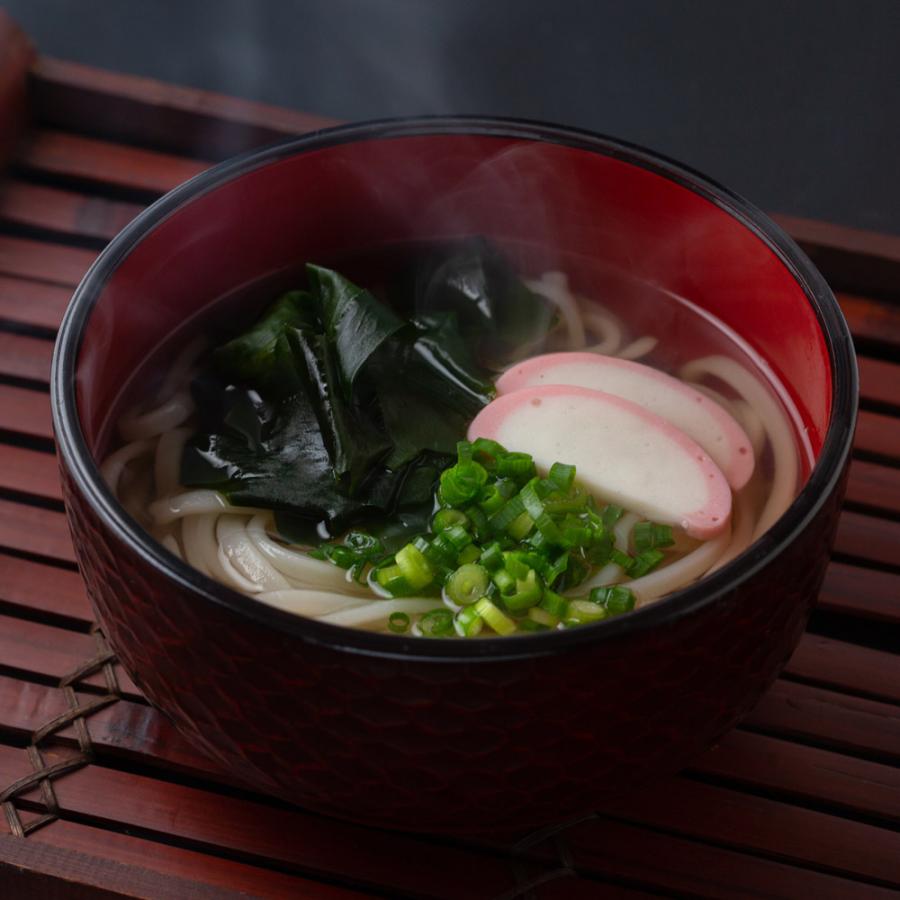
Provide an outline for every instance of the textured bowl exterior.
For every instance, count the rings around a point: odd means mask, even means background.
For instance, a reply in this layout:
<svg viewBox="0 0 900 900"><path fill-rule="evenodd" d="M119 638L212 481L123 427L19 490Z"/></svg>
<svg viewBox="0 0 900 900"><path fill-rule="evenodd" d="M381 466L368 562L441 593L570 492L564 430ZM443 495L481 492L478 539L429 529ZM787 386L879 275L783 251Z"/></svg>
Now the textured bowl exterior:
<svg viewBox="0 0 900 900"><path fill-rule="evenodd" d="M603 806L610 797L683 768L751 709L794 650L820 587L837 524L855 418L857 380L850 333L826 284L795 244L756 209L705 178L638 148L571 129L498 120L446 119L367 124L322 132L223 164L178 188L138 217L103 253L80 286L63 322L54 358L51 393L64 496L78 561L99 620L130 676L186 737L240 780L318 811L387 827L439 831L518 829L552 822ZM105 454L103 431L123 383L178 328L232 290L307 259L338 259L340 254L462 234L485 234L509 250L525 272L561 268L579 283L628 303L628 284L663 286L673 297L687 297L753 344L798 403L798 429L817 461L788 512L746 552L700 583L620 618L560 633L470 641L431 641L341 629L270 608L202 576L160 547L121 509L104 484L95 462ZM655 306L635 328L666 329L664 310Z"/></svg>
<svg viewBox="0 0 900 900"><path fill-rule="evenodd" d="M571 649L548 658L457 661L397 661L306 643L199 599L147 565L99 520L63 470L64 494L77 555L96 612L123 665L153 704L165 711L188 739L244 781L312 809L382 826L436 831L538 825L597 808L615 794L682 768L751 710L795 648L820 587L837 522L841 490L836 490L798 541L736 589L674 624Z"/></svg>

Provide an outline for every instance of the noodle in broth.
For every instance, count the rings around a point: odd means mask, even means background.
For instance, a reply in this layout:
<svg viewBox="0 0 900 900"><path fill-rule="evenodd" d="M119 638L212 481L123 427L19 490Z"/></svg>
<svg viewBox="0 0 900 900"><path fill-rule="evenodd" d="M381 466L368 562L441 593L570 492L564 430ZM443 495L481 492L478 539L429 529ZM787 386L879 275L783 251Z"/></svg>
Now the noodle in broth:
<svg viewBox="0 0 900 900"><path fill-rule="evenodd" d="M118 421L118 435L125 442L107 457L100 469L107 485L127 511L172 553L205 575L271 606L338 625L381 630L390 612L420 613L435 608L435 598L407 598L372 602L371 590L328 561L312 558L304 547L287 543L278 533L270 510L233 506L216 490L184 488L179 482L180 460L185 443L193 432L194 410L190 382L201 370L207 342L198 338L187 344L171 365L153 402L130 407ZM685 362L676 373L680 379L707 394L739 423L750 438L757 461L768 459L769 474L758 464L749 482L733 496L731 526L715 537L701 543L680 534L672 562L627 583L639 606L647 605L711 573L738 556L783 514L797 493L799 463L792 425L785 411L757 375L726 355L708 355ZM550 339L550 349L583 351L639 361L652 354L660 340L653 334L633 336L615 313L573 293L563 272L549 272L526 284L558 310L560 325ZM626 573L613 562L594 572L578 591L623 581ZM626 551L639 515L625 514L614 529L616 547Z"/></svg>

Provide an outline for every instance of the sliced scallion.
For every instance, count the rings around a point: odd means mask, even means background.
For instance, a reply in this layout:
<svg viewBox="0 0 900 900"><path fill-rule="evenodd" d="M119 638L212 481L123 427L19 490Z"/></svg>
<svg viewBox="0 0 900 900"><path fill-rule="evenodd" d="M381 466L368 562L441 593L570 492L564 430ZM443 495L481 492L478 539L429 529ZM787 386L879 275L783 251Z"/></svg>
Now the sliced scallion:
<svg viewBox="0 0 900 900"><path fill-rule="evenodd" d="M454 630L452 612L446 608L439 608L424 614L419 620L417 624L419 629L423 636L430 637L438 637L452 634Z"/></svg>
<svg viewBox="0 0 900 900"><path fill-rule="evenodd" d="M500 635L508 635L514 633L517 627L515 621L504 613L486 597L482 597L476 604L474 608L487 625Z"/></svg>
<svg viewBox="0 0 900 900"><path fill-rule="evenodd" d="M458 634L463 637L473 637L477 635L482 631L483 625L483 620L479 614L475 606L466 606L457 613L454 619L454 627Z"/></svg>
<svg viewBox="0 0 900 900"><path fill-rule="evenodd" d="M389 616L388 623L389 630L395 633L403 633L409 630L410 624L410 619L409 615L403 612L394 612Z"/></svg>
<svg viewBox="0 0 900 900"><path fill-rule="evenodd" d="M406 545L397 552L395 558L401 573L413 590L417 590L426 586L431 583L434 577L434 572L424 555L413 543Z"/></svg>
<svg viewBox="0 0 900 900"><path fill-rule="evenodd" d="M475 564L467 564L461 566L450 575L444 587L446 594L453 603L463 606L473 604L485 594L488 588L490 577L488 571L482 566Z"/></svg>

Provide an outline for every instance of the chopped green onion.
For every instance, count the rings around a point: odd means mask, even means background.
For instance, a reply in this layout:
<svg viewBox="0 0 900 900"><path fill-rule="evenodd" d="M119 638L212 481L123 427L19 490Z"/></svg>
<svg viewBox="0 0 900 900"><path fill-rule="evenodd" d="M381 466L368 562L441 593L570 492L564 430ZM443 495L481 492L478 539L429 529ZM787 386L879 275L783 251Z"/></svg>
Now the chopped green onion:
<svg viewBox="0 0 900 900"><path fill-rule="evenodd" d="M473 604L486 593L490 579L488 571L480 565L474 564L467 564L460 567L450 575L445 585L445 591L450 600L459 605L466 605Z"/></svg>
<svg viewBox="0 0 900 900"><path fill-rule="evenodd" d="M477 438L472 444L472 449L475 456L479 462L486 466L491 467L495 465L497 460L506 455L507 451L497 442L493 440L484 438Z"/></svg>
<svg viewBox="0 0 900 900"><path fill-rule="evenodd" d="M611 615L618 615L633 610L635 606L636 599L633 593L628 587L618 586L618 590L610 596L606 603L606 607Z"/></svg>
<svg viewBox="0 0 900 900"><path fill-rule="evenodd" d="M568 492L572 487L576 473L576 467L558 462L554 462L549 470L548 477L561 492Z"/></svg>
<svg viewBox="0 0 900 900"><path fill-rule="evenodd" d="M567 590L580 584L589 576L591 569L590 564L581 556L570 554L567 568L564 574L560 577L559 582L556 587L561 590Z"/></svg>
<svg viewBox="0 0 900 900"><path fill-rule="evenodd" d="M547 543L559 546L564 543L563 537L558 526L547 512L542 512L535 520L534 525Z"/></svg>
<svg viewBox="0 0 900 900"><path fill-rule="evenodd" d="M551 563L544 569L543 575L547 584L552 587L554 583L561 575L565 573L568 567L570 556L569 552L563 552Z"/></svg>
<svg viewBox="0 0 900 900"><path fill-rule="evenodd" d="M509 478L498 478L494 483L494 485L505 500L510 500L518 493L519 487L513 479Z"/></svg>
<svg viewBox="0 0 900 900"><path fill-rule="evenodd" d="M440 495L442 502L451 507L461 507L475 499L488 480L487 470L477 462L464 458L465 454L461 453L460 461L454 466L445 470L440 477ZM471 450L471 446L461 441L460 447L464 444Z"/></svg>
<svg viewBox="0 0 900 900"><path fill-rule="evenodd" d="M376 581L384 590L394 597L398 597L409 596L414 590L404 575L400 566L396 564L383 567L376 570Z"/></svg>
<svg viewBox="0 0 900 900"><path fill-rule="evenodd" d="M393 555L386 555L382 541L363 532L352 532L340 543L323 544L311 554L347 569L357 580L366 577L375 594L405 597L442 592L447 606L414 619L413 634L430 637L451 636L474 637L486 625L499 635L581 625L628 612L637 605L633 592L624 584L592 589L589 596L570 600L560 593L578 587L595 568L614 562L634 578L650 572L665 559L661 549L674 543L671 526L641 521L632 530L633 556L615 546L613 528L624 512L612 503L600 509L593 497L575 484L575 466L554 462L546 478L537 477L533 460L528 454L509 453L496 442L478 438L475 442L458 442L456 463L442 472L429 533L417 535ZM387 629L399 634L410 630L410 617L402 612L388 618Z"/></svg>
<svg viewBox="0 0 900 900"><path fill-rule="evenodd" d="M479 507L486 515L491 516L504 506L506 501L505 499L495 484L490 484L485 487L478 502Z"/></svg>
<svg viewBox="0 0 900 900"><path fill-rule="evenodd" d="M454 629L453 624L453 614L449 609L443 608L439 608L424 614L419 620L417 624L423 636L430 637L437 637L452 634Z"/></svg>
<svg viewBox="0 0 900 900"><path fill-rule="evenodd" d="M481 552L476 544L472 543L465 547L459 554L457 561L460 565L474 562L480 559Z"/></svg>
<svg viewBox="0 0 900 900"><path fill-rule="evenodd" d="M548 628L553 628L559 623L559 619L539 606L535 606L528 609L527 615L529 619Z"/></svg>
<svg viewBox="0 0 900 900"><path fill-rule="evenodd" d="M624 513L623 507L612 504L608 504L601 513L601 519L605 528L610 529L617 523Z"/></svg>
<svg viewBox="0 0 900 900"><path fill-rule="evenodd" d="M348 548L340 546L335 546L326 551L328 557L332 563L341 568L348 569L352 567L357 561L357 557L355 553Z"/></svg>
<svg viewBox="0 0 900 900"><path fill-rule="evenodd" d="M492 574L492 579L500 593L510 595L515 592L516 586L516 580L505 568L494 571Z"/></svg>
<svg viewBox="0 0 900 900"><path fill-rule="evenodd" d="M430 541L426 538L420 536L413 541L414 546L420 551L434 570L439 570L455 566L458 560L458 554L456 549L442 533L437 535Z"/></svg>
<svg viewBox="0 0 900 900"><path fill-rule="evenodd" d="M569 601L560 595L550 590L545 590L539 606L543 610L558 620L565 618L569 605Z"/></svg>
<svg viewBox="0 0 900 900"><path fill-rule="evenodd" d="M576 625L580 625L603 620L608 616L608 612L606 608L596 603L586 600L574 600L569 603L569 608L564 622L567 626Z"/></svg>
<svg viewBox="0 0 900 900"><path fill-rule="evenodd" d="M450 543L457 553L467 546L472 543L472 537L466 529L458 525L454 525L442 532L442 536L446 541Z"/></svg>
<svg viewBox="0 0 900 900"><path fill-rule="evenodd" d="M413 590L417 590L431 583L434 578L434 572L424 555L414 544L410 543L401 548L395 555L396 563L408 583Z"/></svg>
<svg viewBox="0 0 900 900"><path fill-rule="evenodd" d="M500 568L504 565L504 555L498 542L493 542L485 547L481 553L480 560L480 564L488 570L492 572Z"/></svg>
<svg viewBox="0 0 900 900"><path fill-rule="evenodd" d="M488 538L489 534L488 518L484 511L477 506L469 506L467 509L474 535L477 540L482 541Z"/></svg>
<svg viewBox="0 0 900 900"><path fill-rule="evenodd" d="M627 587L622 584L592 589L590 593L590 601L604 606L611 615L617 615L632 610L635 605L635 598L633 592Z"/></svg>
<svg viewBox="0 0 900 900"><path fill-rule="evenodd" d="M466 606L457 613L454 619L454 627L458 634L463 637L473 637L477 635L482 631L483 625L483 621L475 606Z"/></svg>
<svg viewBox="0 0 900 900"><path fill-rule="evenodd" d="M394 612L389 616L388 623L389 630L395 633L404 633L410 628L410 619L409 615L403 612Z"/></svg>
<svg viewBox="0 0 900 900"><path fill-rule="evenodd" d="M502 507L490 517L489 526L494 533L505 532L511 523L524 512L524 505L520 496L517 495L512 498Z"/></svg>
<svg viewBox="0 0 900 900"><path fill-rule="evenodd" d="M501 457L497 460L497 471L499 475L510 477L521 483L533 477L535 472L535 467L533 459L530 454L513 452Z"/></svg>
<svg viewBox="0 0 900 900"><path fill-rule="evenodd" d="M589 496L577 490L564 496L552 495L545 500L544 507L547 512L553 515L558 515L568 513L584 513L587 509Z"/></svg>
<svg viewBox="0 0 900 900"><path fill-rule="evenodd" d="M638 578L648 573L657 567L664 558L665 554L661 551L656 549L650 549L637 554L628 569L628 574L633 578Z"/></svg>
<svg viewBox="0 0 900 900"><path fill-rule="evenodd" d="M587 548L586 557L588 562L595 566L601 566L605 565L609 562L614 549L613 538L611 534L602 532L599 534L594 533L591 545Z"/></svg>
<svg viewBox="0 0 900 900"><path fill-rule="evenodd" d="M521 497L524 509L533 519L537 520L544 512L544 505L542 500L539 496L535 481L529 481L522 489L519 495Z"/></svg>
<svg viewBox="0 0 900 900"><path fill-rule="evenodd" d="M483 597L475 604L475 609L484 622L495 631L498 635L508 635L516 632L516 625L515 621L504 613L487 598Z"/></svg>
<svg viewBox="0 0 900 900"><path fill-rule="evenodd" d="M468 516L462 511L457 509L447 508L438 511L432 520L432 531L437 534L442 532L453 526L459 526L466 527L469 522Z"/></svg>
<svg viewBox="0 0 900 900"><path fill-rule="evenodd" d="M516 590L514 594L503 597L503 602L507 609L513 612L521 612L539 603L542 596L542 588L538 582L535 572L532 568L524 579L516 579Z"/></svg>
<svg viewBox="0 0 900 900"><path fill-rule="evenodd" d="M637 523L632 530L632 537L636 551L641 552L661 547L668 547L675 543L671 526L646 521Z"/></svg>
<svg viewBox="0 0 900 900"><path fill-rule="evenodd" d="M507 551L503 553L504 567L511 577L518 579L522 579L526 578L531 568L525 554L519 551Z"/></svg>
<svg viewBox="0 0 900 900"><path fill-rule="evenodd" d="M516 540L522 540L531 530L534 526L534 519L526 512L524 512L512 521L506 530L509 535Z"/></svg>

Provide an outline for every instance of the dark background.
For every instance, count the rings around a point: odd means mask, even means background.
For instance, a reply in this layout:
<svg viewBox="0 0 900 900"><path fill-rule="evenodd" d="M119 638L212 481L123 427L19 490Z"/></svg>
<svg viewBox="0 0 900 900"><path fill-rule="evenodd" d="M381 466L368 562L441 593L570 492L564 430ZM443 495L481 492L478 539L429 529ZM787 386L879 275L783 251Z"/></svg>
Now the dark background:
<svg viewBox="0 0 900 900"><path fill-rule="evenodd" d="M492 113L544 119L593 129L649 146L708 173L764 208L900 234L900 0L768 0L764 2L631 0L226 0L0 0L45 54L242 96L347 120L436 112Z"/></svg>

